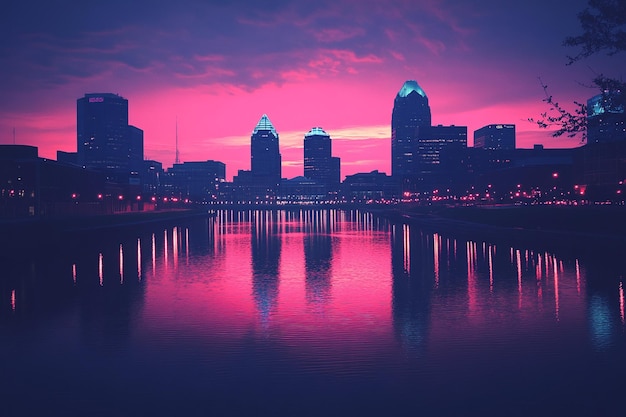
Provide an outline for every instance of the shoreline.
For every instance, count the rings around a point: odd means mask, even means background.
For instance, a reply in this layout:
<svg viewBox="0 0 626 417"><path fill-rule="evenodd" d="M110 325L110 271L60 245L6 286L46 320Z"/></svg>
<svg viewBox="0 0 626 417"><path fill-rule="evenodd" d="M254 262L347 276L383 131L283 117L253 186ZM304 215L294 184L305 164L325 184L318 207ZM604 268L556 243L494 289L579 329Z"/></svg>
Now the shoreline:
<svg viewBox="0 0 626 417"><path fill-rule="evenodd" d="M470 206L472 207L423 207L404 210L377 211L376 213L392 222L413 225L425 231L452 235L470 240L481 240L495 244L520 245L544 248L556 248L591 255L603 253L622 253L626 246L626 206L602 206L560 207L530 206L492 207Z"/></svg>
<svg viewBox="0 0 626 417"><path fill-rule="evenodd" d="M52 218L48 219L27 219L16 221L6 221L0 222L0 233L5 237L0 244L0 248L9 252L18 252L38 249L70 240L76 241L91 235L102 235L134 233L153 225L207 218L211 216L206 210L168 210L166 211L132 212L89 216Z"/></svg>

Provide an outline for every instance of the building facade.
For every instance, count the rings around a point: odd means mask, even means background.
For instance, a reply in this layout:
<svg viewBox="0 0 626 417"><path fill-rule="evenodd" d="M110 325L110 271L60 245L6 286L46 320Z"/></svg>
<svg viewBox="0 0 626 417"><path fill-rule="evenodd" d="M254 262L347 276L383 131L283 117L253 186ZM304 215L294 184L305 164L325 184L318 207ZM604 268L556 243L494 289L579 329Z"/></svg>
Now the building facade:
<svg viewBox="0 0 626 417"><path fill-rule="evenodd" d="M208 202L217 199L220 184L225 181L225 165L223 162L208 160L209 161L186 162L174 165L168 169L163 179L163 190L166 196L182 199L187 199L196 202Z"/></svg>
<svg viewBox="0 0 626 417"><path fill-rule="evenodd" d="M402 189L410 189L415 187L419 161L417 155L420 138L420 128L431 126L431 113L426 94L416 81L410 80L405 82L396 96L392 113L391 132L391 150L392 178L397 182L402 184Z"/></svg>
<svg viewBox="0 0 626 417"><path fill-rule="evenodd" d="M304 176L321 184L325 187L327 191L337 191L340 183L340 163L339 158L332 158L332 142L329 134L324 131L321 127L313 127L304 137Z"/></svg>
<svg viewBox="0 0 626 417"><path fill-rule="evenodd" d="M620 92L607 92L594 96L587 101L587 143L603 143L626 140L626 116L624 98L626 93Z"/></svg>
<svg viewBox="0 0 626 417"><path fill-rule="evenodd" d="M279 135L266 114L264 114L255 127L251 136L251 172L256 182L263 185L267 186L270 191L277 191L281 178L281 155L279 151Z"/></svg>
<svg viewBox="0 0 626 417"><path fill-rule="evenodd" d="M516 145L516 141L515 124L491 124L474 131L474 147L489 150L508 150L515 149Z"/></svg>

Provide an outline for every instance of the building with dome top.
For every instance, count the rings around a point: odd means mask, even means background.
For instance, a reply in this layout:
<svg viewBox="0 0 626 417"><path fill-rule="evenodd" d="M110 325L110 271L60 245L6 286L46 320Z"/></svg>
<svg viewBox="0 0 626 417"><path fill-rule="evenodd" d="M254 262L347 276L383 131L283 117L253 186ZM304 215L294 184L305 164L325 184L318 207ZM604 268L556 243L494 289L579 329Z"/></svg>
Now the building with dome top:
<svg viewBox="0 0 626 417"><path fill-rule="evenodd" d="M340 159L332 156L332 144L330 135L320 127L313 127L304 137L304 176L321 184L325 187L326 191L338 191L340 183Z"/></svg>
<svg viewBox="0 0 626 417"><path fill-rule="evenodd" d="M447 187L453 182L450 174L460 169L459 163L467 144L467 127L461 126L432 126L430 108L427 95L415 80L407 80L396 95L392 113L391 138L392 177L404 192L432 192L441 187Z"/></svg>

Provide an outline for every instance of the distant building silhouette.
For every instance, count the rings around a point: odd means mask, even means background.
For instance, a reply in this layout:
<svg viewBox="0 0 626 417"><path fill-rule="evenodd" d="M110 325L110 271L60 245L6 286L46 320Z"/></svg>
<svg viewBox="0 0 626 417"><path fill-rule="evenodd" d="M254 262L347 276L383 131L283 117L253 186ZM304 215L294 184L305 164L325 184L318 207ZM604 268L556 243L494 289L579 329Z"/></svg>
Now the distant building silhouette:
<svg viewBox="0 0 626 417"><path fill-rule="evenodd" d="M516 145L516 141L515 124L491 124L474 131L474 147L488 150L515 149Z"/></svg>
<svg viewBox="0 0 626 417"><path fill-rule="evenodd" d="M342 184L342 196L347 201L361 201L387 199L393 198L398 192L398 185L393 178L382 172L375 170L368 173L359 173L347 176Z"/></svg>
<svg viewBox="0 0 626 417"><path fill-rule="evenodd" d="M324 131L321 127L313 127L304 137L304 176L325 186L327 191L337 191L340 183L340 159L332 156L332 142L329 134Z"/></svg>
<svg viewBox="0 0 626 417"><path fill-rule="evenodd" d="M219 185L225 181L225 164L219 161L207 160L209 161L187 162L179 164L174 164L173 167L169 168L163 178L163 190L166 195L183 199L189 199L195 202L212 201L216 199L218 194Z"/></svg>
<svg viewBox="0 0 626 417"><path fill-rule="evenodd" d="M126 211L131 209L127 199L117 197L124 192L114 184L107 181L105 175L101 172L91 170L75 165L39 157L37 147L22 145L0 145L0 219L13 219L31 217L53 217L57 216L105 214L122 211Z"/></svg>
<svg viewBox="0 0 626 417"><path fill-rule="evenodd" d="M418 149L418 142L420 141L419 128L431 126L431 113L426 94L415 80L410 80L405 82L396 96L392 113L391 132L391 152L392 178L399 183L402 183L405 189L414 187L419 169L419 161L417 157Z"/></svg>
<svg viewBox="0 0 626 417"><path fill-rule="evenodd" d="M142 189L143 193L153 196L159 196L161 193L161 188L164 172L161 162L150 160L143 160L143 168L140 175L142 179Z"/></svg>

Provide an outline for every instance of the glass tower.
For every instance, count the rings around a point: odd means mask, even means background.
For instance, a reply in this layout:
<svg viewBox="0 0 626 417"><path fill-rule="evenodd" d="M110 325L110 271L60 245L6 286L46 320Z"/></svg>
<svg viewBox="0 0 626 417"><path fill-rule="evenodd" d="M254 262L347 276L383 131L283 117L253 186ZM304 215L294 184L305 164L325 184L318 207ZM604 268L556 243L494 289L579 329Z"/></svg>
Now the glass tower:
<svg viewBox="0 0 626 417"><path fill-rule="evenodd" d="M416 182L419 161L417 155L420 136L420 128L431 127L431 113L426 94L415 80L410 80L405 82L396 96L392 113L391 134L392 177L397 183L402 183L404 189L411 189Z"/></svg>
<svg viewBox="0 0 626 417"><path fill-rule="evenodd" d="M88 94L77 100L77 143L78 163L88 168L120 173L129 173L132 155L137 153L129 138L128 111L128 100L118 95L109 93L99 93L97 94Z"/></svg>
<svg viewBox="0 0 626 417"><path fill-rule="evenodd" d="M257 183L272 186L278 186L281 179L281 155L279 151L279 137L274 127L265 113L256 126L251 136L251 173Z"/></svg>
<svg viewBox="0 0 626 417"><path fill-rule="evenodd" d="M332 158L332 142L329 134L324 131L321 127L313 127L304 137L304 176L325 186L327 190L333 190L339 187L340 176L337 158Z"/></svg>

